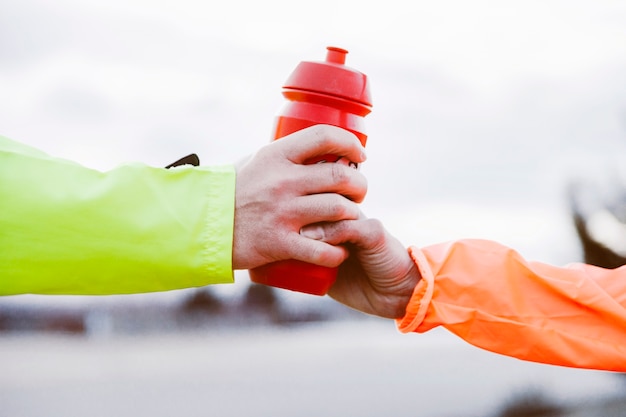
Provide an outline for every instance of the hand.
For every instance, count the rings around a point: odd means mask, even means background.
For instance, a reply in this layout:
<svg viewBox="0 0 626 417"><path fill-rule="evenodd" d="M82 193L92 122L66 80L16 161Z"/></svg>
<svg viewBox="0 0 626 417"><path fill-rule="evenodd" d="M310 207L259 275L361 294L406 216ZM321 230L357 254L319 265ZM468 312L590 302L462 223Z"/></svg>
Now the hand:
<svg viewBox="0 0 626 417"><path fill-rule="evenodd" d="M316 125L284 137L265 146L245 162L237 166L233 247L233 269L249 269L279 260L294 259L329 267L338 266L349 254L345 248L300 236L300 229L309 224L350 219L356 219L359 215L358 203L364 199L367 188L366 179L361 173L345 164L329 163L305 165L304 162L313 157L329 154L340 156L358 164L365 160L364 150L356 136L344 129L327 125Z"/></svg>
<svg viewBox="0 0 626 417"><path fill-rule="evenodd" d="M386 230L380 221L373 219L367 219L362 215L360 220L349 220L308 226L302 229L302 235L314 239L337 245L343 243L350 252L350 256L339 268L337 280L330 290L329 295L336 300L359 311L387 318L398 318L404 316L406 307L414 289L421 277L415 264L402 244Z"/></svg>

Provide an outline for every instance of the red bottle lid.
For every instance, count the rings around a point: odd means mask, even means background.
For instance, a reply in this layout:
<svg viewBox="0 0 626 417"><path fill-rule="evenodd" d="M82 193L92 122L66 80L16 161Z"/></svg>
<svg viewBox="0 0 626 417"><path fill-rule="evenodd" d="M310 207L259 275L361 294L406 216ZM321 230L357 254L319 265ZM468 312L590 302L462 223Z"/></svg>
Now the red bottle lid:
<svg viewBox="0 0 626 417"><path fill-rule="evenodd" d="M331 96L361 104L360 105L362 115L366 115L371 111L372 103L367 75L345 65L345 61L348 51L341 48L329 46L327 50L326 60L322 62L314 61L304 61L299 64L286 81L283 87L286 91L292 90L308 92Z"/></svg>

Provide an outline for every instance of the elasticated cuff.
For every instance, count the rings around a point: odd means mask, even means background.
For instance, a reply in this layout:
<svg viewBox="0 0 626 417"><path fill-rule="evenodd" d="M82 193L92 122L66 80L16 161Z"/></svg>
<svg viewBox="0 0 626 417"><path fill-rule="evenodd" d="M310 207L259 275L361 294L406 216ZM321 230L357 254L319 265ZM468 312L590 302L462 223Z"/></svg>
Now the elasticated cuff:
<svg viewBox="0 0 626 417"><path fill-rule="evenodd" d="M424 254L419 248L413 246L408 249L409 254L420 271L421 278L414 290L410 300L407 306L405 316L396 320L396 324L399 331L403 333L415 332L424 319L426 315L429 305L432 299L434 287L434 275Z"/></svg>

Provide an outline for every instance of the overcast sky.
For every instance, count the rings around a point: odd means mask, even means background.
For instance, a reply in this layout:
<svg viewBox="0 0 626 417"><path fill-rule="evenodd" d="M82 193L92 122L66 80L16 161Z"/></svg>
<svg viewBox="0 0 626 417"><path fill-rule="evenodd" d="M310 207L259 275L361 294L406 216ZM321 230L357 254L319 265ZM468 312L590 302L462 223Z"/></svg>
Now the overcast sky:
<svg viewBox="0 0 626 417"><path fill-rule="evenodd" d="M623 166L626 148L626 2L604 0L572 1L400 1L370 2L321 0L316 2L272 1L232 1L228 2L115 0L99 1L58 0L25 0L0 3L0 134L98 169L108 169L130 160L162 166L189 152L198 152L203 163L229 163L252 152L269 140L274 115L283 103L279 87L300 60L323 60L328 44L349 49L347 64L369 75L375 110L367 117L369 161L362 168L370 182L370 192L364 206L409 243L426 244L452 237L491 237L517 247L528 256L557 262L576 256L562 191L572 177L585 177Z"/></svg>

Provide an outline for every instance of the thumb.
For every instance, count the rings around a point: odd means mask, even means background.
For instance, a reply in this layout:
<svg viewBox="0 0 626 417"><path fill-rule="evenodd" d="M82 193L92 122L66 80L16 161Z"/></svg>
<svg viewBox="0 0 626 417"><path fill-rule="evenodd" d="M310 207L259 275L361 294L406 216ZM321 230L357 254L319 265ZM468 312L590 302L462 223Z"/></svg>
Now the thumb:
<svg viewBox="0 0 626 417"><path fill-rule="evenodd" d="M277 141L277 146L282 146L284 155L290 160L295 163L302 164L308 160L315 157L330 154L340 157L344 157L353 162L358 163L363 163L366 159L365 150L356 136L352 133L344 129L335 126L327 125L317 125L301 130L284 137Z"/></svg>
<svg viewBox="0 0 626 417"><path fill-rule="evenodd" d="M304 237L315 240L324 242L331 245L338 245L346 243L350 243L362 248L368 248L376 246L382 240L384 240L385 230L380 221L376 219L361 218L358 220L344 220L333 222L324 222L305 226L300 230L300 234Z"/></svg>
<svg viewBox="0 0 626 417"><path fill-rule="evenodd" d="M319 240L310 239L300 235L296 235L295 239L290 243L291 251L290 258L321 266L330 267L337 267L349 257L349 251L341 246L335 246Z"/></svg>

